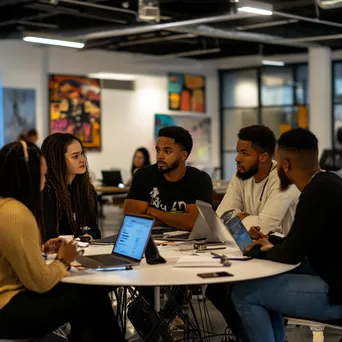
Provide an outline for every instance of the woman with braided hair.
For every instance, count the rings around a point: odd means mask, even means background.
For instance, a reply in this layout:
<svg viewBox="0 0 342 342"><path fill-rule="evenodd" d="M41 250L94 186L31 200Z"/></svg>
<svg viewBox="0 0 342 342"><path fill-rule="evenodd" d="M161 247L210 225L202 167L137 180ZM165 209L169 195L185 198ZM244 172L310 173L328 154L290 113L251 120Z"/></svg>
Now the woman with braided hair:
<svg viewBox="0 0 342 342"><path fill-rule="evenodd" d="M54 133L47 137L42 144L42 152L45 158L48 168L45 187L43 191L43 198L45 239L55 238L60 235L73 235L76 237L83 235L89 235L95 239L102 237L97 224L98 207L96 191L91 183L88 171L86 158L82 142L74 135L67 133Z"/></svg>

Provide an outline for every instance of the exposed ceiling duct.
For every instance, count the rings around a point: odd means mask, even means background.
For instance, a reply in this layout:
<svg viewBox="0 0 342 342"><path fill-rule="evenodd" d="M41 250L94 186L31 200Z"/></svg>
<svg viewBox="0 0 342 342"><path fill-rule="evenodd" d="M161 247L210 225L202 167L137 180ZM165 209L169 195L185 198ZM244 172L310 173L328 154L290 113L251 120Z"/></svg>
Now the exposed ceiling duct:
<svg viewBox="0 0 342 342"><path fill-rule="evenodd" d="M71 32L67 35L71 35L73 39L82 40L88 40L122 36L129 35L142 34L144 33L162 30L166 30L178 27L182 27L201 24L225 21L235 20L252 17L253 15L246 13L228 13L218 16L206 17L195 19L162 23L158 24L150 25L142 25L124 28L122 29L113 29L109 30L86 33L80 34L75 34L75 32Z"/></svg>
<svg viewBox="0 0 342 342"><path fill-rule="evenodd" d="M204 25L201 25L193 27L185 27L175 28L171 31L190 33L205 37L224 39L241 40L267 44L289 46L301 48L307 48L317 46L319 45L311 43L305 42L289 42L285 39L281 37L272 35L258 33L230 31L219 29Z"/></svg>
<svg viewBox="0 0 342 342"><path fill-rule="evenodd" d="M330 9L335 8L342 7L342 0L316 0L317 5L321 8L324 9Z"/></svg>

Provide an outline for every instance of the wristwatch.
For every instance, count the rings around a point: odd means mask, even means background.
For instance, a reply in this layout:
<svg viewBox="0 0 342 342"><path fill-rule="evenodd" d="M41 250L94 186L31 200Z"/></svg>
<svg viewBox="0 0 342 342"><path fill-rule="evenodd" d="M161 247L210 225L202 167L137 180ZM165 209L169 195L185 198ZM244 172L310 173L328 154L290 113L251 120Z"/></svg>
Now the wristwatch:
<svg viewBox="0 0 342 342"><path fill-rule="evenodd" d="M68 271L70 270L71 266L70 262L62 258L59 258L57 255L55 259L56 260L57 260L63 263L67 270Z"/></svg>

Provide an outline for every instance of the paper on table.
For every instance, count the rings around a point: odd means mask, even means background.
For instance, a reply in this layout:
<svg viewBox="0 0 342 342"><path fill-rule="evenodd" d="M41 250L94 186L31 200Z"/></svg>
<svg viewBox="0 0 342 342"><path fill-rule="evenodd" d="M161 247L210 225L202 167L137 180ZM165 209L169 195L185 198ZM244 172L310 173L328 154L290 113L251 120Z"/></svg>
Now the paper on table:
<svg viewBox="0 0 342 342"><path fill-rule="evenodd" d="M200 254L182 255L178 260L174 267L218 267L222 266L222 265L219 258L214 258L212 254L208 253L203 253L205 254ZM235 250L228 253L226 252L221 254L225 254L228 258L231 258L231 260L242 260L249 259L248 257L240 255L242 254L240 253L236 253Z"/></svg>

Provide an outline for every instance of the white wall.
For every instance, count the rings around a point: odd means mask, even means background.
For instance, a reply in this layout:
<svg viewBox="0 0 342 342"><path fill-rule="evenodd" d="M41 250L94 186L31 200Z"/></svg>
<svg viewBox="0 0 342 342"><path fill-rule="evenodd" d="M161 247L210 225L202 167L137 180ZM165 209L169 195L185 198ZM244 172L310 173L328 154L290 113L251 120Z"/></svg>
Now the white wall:
<svg viewBox="0 0 342 342"><path fill-rule="evenodd" d="M153 145L154 113L166 114L171 113L168 109L166 72L174 71L205 74L207 78L207 113L212 119L212 144L211 167L219 166L219 108L217 72L210 65L194 61L184 60L164 61L149 63L143 61L149 59L145 56L137 55L112 53L101 51L84 51L62 48L43 47L29 44L19 41L0 41L0 74L3 80L3 87L10 87L35 88L37 96L37 127L42 136L41 141L48 133L48 99L47 78L48 73L61 73L79 75L99 72L130 73L136 75L136 87L135 91L103 90L102 95L102 152L88 152L88 159L90 167L99 178L101 169L112 167L119 167L125 170L129 170L133 152L138 146L147 146L154 156Z"/></svg>

